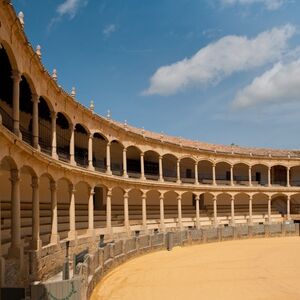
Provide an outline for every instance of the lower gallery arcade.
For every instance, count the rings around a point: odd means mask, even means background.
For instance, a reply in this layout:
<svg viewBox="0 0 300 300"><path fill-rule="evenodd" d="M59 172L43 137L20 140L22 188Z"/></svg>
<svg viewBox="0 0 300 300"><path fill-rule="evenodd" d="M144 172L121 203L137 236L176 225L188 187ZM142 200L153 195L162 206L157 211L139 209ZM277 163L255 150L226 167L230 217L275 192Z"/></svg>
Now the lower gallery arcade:
<svg viewBox="0 0 300 300"><path fill-rule="evenodd" d="M0 172L1 192L1 252L4 257L20 255L20 247L36 250L46 245L56 243L65 239L73 239L79 236L107 234L111 235L121 233L130 234L131 231L143 231L147 232L155 230L164 231L173 228L200 228L200 226L210 226L278 222L282 222L283 218L290 219L291 214L298 214L300 209L300 193L281 192L233 191L210 191L187 189L125 187L121 184L117 185L93 184L84 181L74 182L67 176L56 180L49 172L38 175L32 167L25 165L18 167L11 157L6 156L2 159Z"/></svg>

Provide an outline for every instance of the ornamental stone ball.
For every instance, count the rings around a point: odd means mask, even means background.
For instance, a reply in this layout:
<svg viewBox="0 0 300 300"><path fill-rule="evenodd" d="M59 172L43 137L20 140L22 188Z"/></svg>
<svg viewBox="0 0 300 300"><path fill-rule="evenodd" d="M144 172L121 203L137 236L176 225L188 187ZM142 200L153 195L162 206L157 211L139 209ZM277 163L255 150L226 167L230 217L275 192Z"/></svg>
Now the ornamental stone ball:
<svg viewBox="0 0 300 300"><path fill-rule="evenodd" d="M36 54L37 54L40 59L41 57L41 46L39 45L37 45L36 50Z"/></svg>
<svg viewBox="0 0 300 300"><path fill-rule="evenodd" d="M71 95L74 99L76 95L76 91L75 87L72 87L71 94Z"/></svg>
<svg viewBox="0 0 300 300"><path fill-rule="evenodd" d="M55 69L53 69L52 77L56 82L57 80L57 70Z"/></svg>
<svg viewBox="0 0 300 300"><path fill-rule="evenodd" d="M24 28L24 14L21 10L18 15L18 18L21 24L22 28Z"/></svg>

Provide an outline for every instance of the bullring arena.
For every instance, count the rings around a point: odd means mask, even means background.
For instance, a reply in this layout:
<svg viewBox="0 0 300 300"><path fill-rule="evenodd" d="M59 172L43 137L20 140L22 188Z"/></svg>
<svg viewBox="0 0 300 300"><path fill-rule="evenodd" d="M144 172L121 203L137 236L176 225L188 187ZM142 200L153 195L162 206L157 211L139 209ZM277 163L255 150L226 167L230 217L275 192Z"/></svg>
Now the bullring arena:
<svg viewBox="0 0 300 300"><path fill-rule="evenodd" d="M1 208L0 281L2 292L10 295L25 294L33 299L46 299L55 297L59 299L82 299L89 298L95 286L100 282L93 296L103 287L100 281L105 274L127 260L139 255L168 248L233 239L241 240L190 247L176 248L171 252L158 252L130 261L127 266L132 267L139 262L151 269L151 260L160 255L167 265L173 256L181 268L177 258L196 256L209 249L216 252L231 245L237 250L257 244L254 248L259 254L259 244L268 249L272 244L282 250L282 256L266 259L267 266L282 258L283 266L275 272L287 274L290 269L295 279L282 282L291 299L299 299L299 291L295 286L299 243L296 237L282 237L299 235L300 205L300 152L296 151L250 148L209 144L154 133L112 120L110 116L103 117L94 113L92 104L88 109L77 102L75 89L69 94L58 85L56 69L51 74L42 66L40 46L33 48L24 32L24 20L22 12L18 16L9 0L0 2L0 191ZM260 299L282 299L282 289L278 289L278 295ZM280 235L280 239L260 239ZM244 259L257 259L252 255ZM120 272L126 272L122 265Z"/></svg>

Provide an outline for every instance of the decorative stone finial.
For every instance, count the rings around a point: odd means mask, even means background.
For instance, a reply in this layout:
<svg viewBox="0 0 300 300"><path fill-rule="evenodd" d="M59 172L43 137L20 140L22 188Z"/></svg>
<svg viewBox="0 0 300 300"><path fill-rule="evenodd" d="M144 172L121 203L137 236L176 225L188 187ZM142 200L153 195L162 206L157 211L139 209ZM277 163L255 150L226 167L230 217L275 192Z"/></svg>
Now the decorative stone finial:
<svg viewBox="0 0 300 300"><path fill-rule="evenodd" d="M37 54L40 59L41 57L41 46L39 45L37 45L36 50L36 54Z"/></svg>
<svg viewBox="0 0 300 300"><path fill-rule="evenodd" d="M125 120L124 123L124 128L127 129L127 120Z"/></svg>
<svg viewBox="0 0 300 300"><path fill-rule="evenodd" d="M162 130L161 132L160 137L161 141L164 137L164 134Z"/></svg>
<svg viewBox="0 0 300 300"><path fill-rule="evenodd" d="M56 82L57 80L57 70L55 69L53 69L52 77Z"/></svg>
<svg viewBox="0 0 300 300"><path fill-rule="evenodd" d="M71 94L71 95L74 99L76 95L76 91L75 87L72 87Z"/></svg>
<svg viewBox="0 0 300 300"><path fill-rule="evenodd" d="M94 102L92 99L90 102L90 107L89 107L91 112L94 112L94 107L95 109Z"/></svg>
<svg viewBox="0 0 300 300"><path fill-rule="evenodd" d="M110 119L111 117L111 113L109 109L107 112L107 118Z"/></svg>
<svg viewBox="0 0 300 300"><path fill-rule="evenodd" d="M143 136L145 134L145 130L143 126L142 128L142 131L141 132Z"/></svg>
<svg viewBox="0 0 300 300"><path fill-rule="evenodd" d="M24 14L21 10L18 14L18 17L21 24L22 28L24 28Z"/></svg>

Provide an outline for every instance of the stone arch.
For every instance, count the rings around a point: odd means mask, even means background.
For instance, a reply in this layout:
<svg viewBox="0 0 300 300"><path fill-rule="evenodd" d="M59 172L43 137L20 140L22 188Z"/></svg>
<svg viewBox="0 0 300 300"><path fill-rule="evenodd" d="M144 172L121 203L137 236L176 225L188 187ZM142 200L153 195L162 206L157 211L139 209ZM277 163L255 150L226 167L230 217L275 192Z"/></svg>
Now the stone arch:
<svg viewBox="0 0 300 300"><path fill-rule="evenodd" d="M107 206L106 208L107 202L107 196L108 188L107 186L103 184L97 183L94 188L94 195L93 199L94 203L94 227L97 228L105 228L106 226L106 212Z"/></svg>
<svg viewBox="0 0 300 300"><path fill-rule="evenodd" d="M122 188L117 186L112 188L111 206L112 216L112 224L113 224L118 227L123 226L124 226L124 196L125 190Z"/></svg>
<svg viewBox="0 0 300 300"><path fill-rule="evenodd" d="M153 150L146 150L148 151L144 152L144 160L145 176L147 179L158 180L159 174L159 160L160 154L157 152Z"/></svg>
<svg viewBox="0 0 300 300"><path fill-rule="evenodd" d="M110 142L110 146L111 166L111 170L114 175L116 175L121 176L123 173L123 155L124 145L118 140L115 139Z"/></svg>
<svg viewBox="0 0 300 300"><path fill-rule="evenodd" d="M260 163L256 163L251 166L251 173L252 181L252 185L262 185L264 186L268 184L268 166L265 164Z"/></svg>
<svg viewBox="0 0 300 300"><path fill-rule="evenodd" d="M220 161L216 163L216 180L218 184L221 184L230 185L231 171L231 164L227 161Z"/></svg>
<svg viewBox="0 0 300 300"><path fill-rule="evenodd" d="M130 225L141 225L142 223L142 193L140 189L138 188L133 188L128 191L128 193L129 215Z"/></svg>
<svg viewBox="0 0 300 300"><path fill-rule="evenodd" d="M108 141L107 137L103 134L99 132L94 132L93 135L93 147L92 145L93 151L93 164L94 168L98 171L104 172L106 171L107 161L107 145Z"/></svg>
<svg viewBox="0 0 300 300"><path fill-rule="evenodd" d="M242 162L238 162L233 165L233 178L235 182L235 184L244 185L249 185L249 165L246 163Z"/></svg>
<svg viewBox="0 0 300 300"><path fill-rule="evenodd" d="M213 176L213 162L210 160L206 159L202 159L198 161L198 179L200 183L205 184L212 184Z"/></svg>
<svg viewBox="0 0 300 300"><path fill-rule="evenodd" d="M180 160L180 177L182 182L190 183L194 183L195 179L195 164L196 162L194 158L188 157L182 157Z"/></svg>
<svg viewBox="0 0 300 300"><path fill-rule="evenodd" d="M56 126L57 148L57 154L59 159L65 161L69 161L70 159L70 142L71 134L73 129L71 128L73 127L72 122L68 115L63 112L59 112L57 113L56 122Z"/></svg>
<svg viewBox="0 0 300 300"><path fill-rule="evenodd" d="M136 178L140 178L141 176L141 161L140 157L141 153L142 152L140 148L134 145L133 145L126 147L126 152L127 168L127 172L129 177Z"/></svg>
<svg viewBox="0 0 300 300"><path fill-rule="evenodd" d="M172 182L176 182L177 178L177 162L178 158L173 154L169 153L165 153L162 158L163 172L163 176L165 181Z"/></svg>
<svg viewBox="0 0 300 300"><path fill-rule="evenodd" d="M74 128L74 148L75 152L74 154L76 163L79 165L83 167L87 167L89 162L88 161L88 150L89 136L90 134L86 126L81 124L82 123L77 123Z"/></svg>

